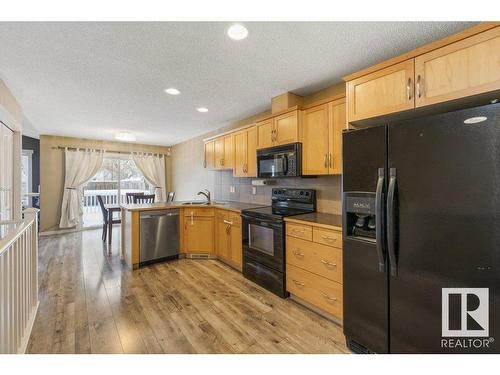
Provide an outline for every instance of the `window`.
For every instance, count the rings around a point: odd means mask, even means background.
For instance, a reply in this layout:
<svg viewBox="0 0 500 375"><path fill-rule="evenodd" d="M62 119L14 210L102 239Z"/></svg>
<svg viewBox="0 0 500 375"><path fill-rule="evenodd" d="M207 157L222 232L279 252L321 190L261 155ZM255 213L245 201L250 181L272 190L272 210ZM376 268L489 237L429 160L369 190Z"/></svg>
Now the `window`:
<svg viewBox="0 0 500 375"><path fill-rule="evenodd" d="M141 192L145 194L153 193L153 189L130 157L121 156L109 156L104 158L103 166L99 171L83 188L83 227L90 227L102 225L102 213L97 198L98 195L102 196L105 205L117 205L121 203L126 203L126 193L133 192Z"/></svg>

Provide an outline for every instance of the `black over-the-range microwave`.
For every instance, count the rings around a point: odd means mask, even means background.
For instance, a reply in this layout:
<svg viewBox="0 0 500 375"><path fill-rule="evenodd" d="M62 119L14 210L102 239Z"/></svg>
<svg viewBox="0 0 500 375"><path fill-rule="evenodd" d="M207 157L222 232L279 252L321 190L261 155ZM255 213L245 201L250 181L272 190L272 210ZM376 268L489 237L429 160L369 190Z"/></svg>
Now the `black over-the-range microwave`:
<svg viewBox="0 0 500 375"><path fill-rule="evenodd" d="M293 177L299 177L302 173L302 143L292 143L289 144L262 149L257 150L257 174L259 178Z"/></svg>

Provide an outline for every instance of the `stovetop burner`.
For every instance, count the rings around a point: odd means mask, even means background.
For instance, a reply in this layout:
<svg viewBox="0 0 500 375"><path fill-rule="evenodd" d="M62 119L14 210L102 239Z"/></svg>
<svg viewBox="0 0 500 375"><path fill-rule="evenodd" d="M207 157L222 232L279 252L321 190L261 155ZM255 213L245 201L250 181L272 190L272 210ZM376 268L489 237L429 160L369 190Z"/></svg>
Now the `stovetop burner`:
<svg viewBox="0 0 500 375"><path fill-rule="evenodd" d="M272 205L270 206L244 210L242 212L243 215L259 218L270 219L280 221L285 217L290 216L314 212L316 211L316 197L315 190L311 189L295 189L275 188L272 192Z"/></svg>

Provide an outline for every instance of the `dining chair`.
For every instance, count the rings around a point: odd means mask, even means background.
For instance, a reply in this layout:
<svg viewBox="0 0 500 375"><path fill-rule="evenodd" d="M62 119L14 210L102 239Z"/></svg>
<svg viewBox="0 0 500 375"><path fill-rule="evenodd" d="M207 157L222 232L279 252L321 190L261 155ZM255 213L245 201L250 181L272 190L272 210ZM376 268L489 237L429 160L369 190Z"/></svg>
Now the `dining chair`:
<svg viewBox="0 0 500 375"><path fill-rule="evenodd" d="M143 196L144 194L144 192L134 192L130 193L126 193L126 202L127 204L131 204L135 202L134 201L133 197L138 196Z"/></svg>
<svg viewBox="0 0 500 375"><path fill-rule="evenodd" d="M108 230L108 211L105 206L101 195L97 195L97 199L102 213L103 218L103 222L102 241L104 241L105 243L106 239Z"/></svg>
<svg viewBox="0 0 500 375"><path fill-rule="evenodd" d="M133 197L135 205L136 204L147 203L154 203L155 199L155 195L153 194L149 195L135 196Z"/></svg>
<svg viewBox="0 0 500 375"><path fill-rule="evenodd" d="M97 199L103 216L103 224L102 241L106 241L107 236L109 231L109 237L108 242L111 243L112 239L112 232L113 224L117 224L121 223L121 219L116 219L111 216L110 218L110 210L105 206L103 198L101 195L97 195Z"/></svg>
<svg viewBox="0 0 500 375"><path fill-rule="evenodd" d="M167 196L167 202L173 202L175 197L175 192L169 192Z"/></svg>

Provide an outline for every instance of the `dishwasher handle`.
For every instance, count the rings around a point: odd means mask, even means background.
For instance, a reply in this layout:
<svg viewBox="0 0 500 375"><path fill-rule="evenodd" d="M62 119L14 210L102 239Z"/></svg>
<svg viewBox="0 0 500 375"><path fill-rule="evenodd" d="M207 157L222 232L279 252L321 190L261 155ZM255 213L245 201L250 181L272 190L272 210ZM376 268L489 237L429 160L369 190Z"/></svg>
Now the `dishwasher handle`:
<svg viewBox="0 0 500 375"><path fill-rule="evenodd" d="M150 219L158 217L168 217L179 216L179 212L168 212L166 213L148 214L149 215L143 214L141 214L140 217L141 221L143 219Z"/></svg>

